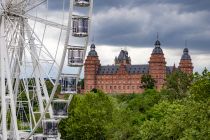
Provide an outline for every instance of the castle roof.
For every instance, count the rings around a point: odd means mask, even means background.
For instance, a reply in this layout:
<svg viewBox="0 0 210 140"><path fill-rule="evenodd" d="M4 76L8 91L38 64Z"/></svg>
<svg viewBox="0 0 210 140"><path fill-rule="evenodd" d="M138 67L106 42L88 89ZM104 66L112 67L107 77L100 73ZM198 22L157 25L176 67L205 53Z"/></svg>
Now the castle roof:
<svg viewBox="0 0 210 140"><path fill-rule="evenodd" d="M181 58L181 60L191 60L191 57L190 57L188 48L185 48L183 52L183 54Z"/></svg>
<svg viewBox="0 0 210 140"><path fill-rule="evenodd" d="M159 45L160 47L161 44L159 40L157 40L154 45L156 46Z"/></svg>
<svg viewBox="0 0 210 140"><path fill-rule="evenodd" d="M155 47L153 50L152 54L163 54L163 52L161 48L159 47Z"/></svg>
<svg viewBox="0 0 210 140"><path fill-rule="evenodd" d="M136 74L134 73L144 74L149 73L149 65L129 65L125 67L127 68L126 69L129 74Z"/></svg>
<svg viewBox="0 0 210 140"><path fill-rule="evenodd" d="M109 65L107 66L100 66L99 71L98 69L98 74L102 75L107 74L116 74L119 68L119 66L115 65Z"/></svg>
<svg viewBox="0 0 210 140"><path fill-rule="evenodd" d="M154 45L155 45L155 49L154 47L152 54L163 54L163 52L160 46L161 44L159 40L157 40Z"/></svg>
<svg viewBox="0 0 210 140"><path fill-rule="evenodd" d="M118 64L124 61L125 60L129 65L131 60L129 56L128 57L128 52L125 50L121 50L118 56L119 57L115 57L115 64Z"/></svg>
<svg viewBox="0 0 210 140"><path fill-rule="evenodd" d="M91 48L90 46L91 49L88 54L88 56L98 56L96 51L95 50L95 44L91 44Z"/></svg>
<svg viewBox="0 0 210 140"><path fill-rule="evenodd" d="M126 60L130 57L128 57L128 52L125 50L121 50L119 55L118 58L119 62L121 60Z"/></svg>
<svg viewBox="0 0 210 140"><path fill-rule="evenodd" d="M149 65L145 65L147 64L143 65L126 65L126 71L130 74L148 74L149 72ZM101 75L103 75L116 74L119 69L120 66L118 65L108 65L106 66L100 66L99 71L98 69L98 74ZM166 73L169 74L173 72L173 70L174 66L167 66L166 69Z"/></svg>
<svg viewBox="0 0 210 140"><path fill-rule="evenodd" d="M126 71L130 74L145 74L149 72L149 65L126 65ZM118 65L109 65L111 66L107 65L109 66L101 66L99 69L98 74L102 74L100 75L107 74L116 74L119 69L120 66Z"/></svg>

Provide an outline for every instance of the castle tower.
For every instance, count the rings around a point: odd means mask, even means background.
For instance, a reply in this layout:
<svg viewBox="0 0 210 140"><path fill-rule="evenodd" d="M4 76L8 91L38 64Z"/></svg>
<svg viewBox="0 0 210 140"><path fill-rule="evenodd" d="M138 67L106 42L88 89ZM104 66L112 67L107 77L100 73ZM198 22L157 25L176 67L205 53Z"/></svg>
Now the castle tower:
<svg viewBox="0 0 210 140"><path fill-rule="evenodd" d="M193 67L194 69L192 62L191 57L190 57L188 48L185 48L183 52L183 54L180 61L179 65L179 69L184 72L188 74L192 74L193 72Z"/></svg>
<svg viewBox="0 0 210 140"><path fill-rule="evenodd" d="M89 91L95 88L96 88L96 75L100 66L100 61L98 57L97 52L95 50L95 46L93 43L90 48L91 48L90 53L89 51L86 61L85 59L84 70L84 76L85 74L84 81L84 88L85 92Z"/></svg>
<svg viewBox="0 0 210 140"><path fill-rule="evenodd" d="M156 83L156 87L159 91L161 89L165 81L166 75L166 63L165 59L164 54L160 46L161 46L161 44L159 40L158 41L158 37L157 40L154 45L155 45L155 48L154 48L150 58L149 65L149 73L152 77L153 78L155 79Z"/></svg>
<svg viewBox="0 0 210 140"><path fill-rule="evenodd" d="M131 60L129 56L128 57L128 52L125 50L121 50L119 56L117 57L115 57L115 65L131 65Z"/></svg>

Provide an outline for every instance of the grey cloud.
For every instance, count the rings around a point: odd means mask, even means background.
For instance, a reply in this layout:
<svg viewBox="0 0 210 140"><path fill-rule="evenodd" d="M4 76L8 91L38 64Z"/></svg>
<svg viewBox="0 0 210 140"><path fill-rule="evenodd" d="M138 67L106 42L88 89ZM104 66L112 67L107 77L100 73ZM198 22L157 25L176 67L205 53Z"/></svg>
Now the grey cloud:
<svg viewBox="0 0 210 140"><path fill-rule="evenodd" d="M177 4L181 6L182 6L181 9L183 12L186 11L191 12L189 11L193 12L197 11L204 10L210 11L209 5L210 7L210 1L208 0L128 0L96 0L94 1L95 9L99 10L102 9L109 7L114 7L129 6L133 7L134 6L140 6L140 7L145 5L156 4Z"/></svg>
<svg viewBox="0 0 210 140"><path fill-rule="evenodd" d="M210 1L202 1L205 3L200 3L196 4L194 0L188 0L193 3L182 2L178 0L179 1L174 2L170 1L170 2L162 4L164 1L162 3L152 4L148 2L144 1L133 1L132 5L136 6L122 6L118 7L115 3L115 10L111 16L107 10L103 15L103 10L95 13L96 17L94 22L99 22L100 25L97 24L93 25L94 30L93 30L96 42L96 43L106 45L124 46L129 45L139 47L149 46L153 47L154 42L156 39L156 32L160 32L160 39L163 45L168 48L172 48L172 46L178 48L183 48L185 40L188 40L189 44L188 45L189 48L201 51L206 51L210 52L210 41L208 36L210 36L210 27L209 25L210 15L205 9L205 4L210 6ZM131 12L133 8L140 9L139 13L140 12L144 12L148 13L150 18L145 22L144 15L136 15L126 20L126 15L119 18L117 11L118 10L127 9L127 12ZM184 5L192 10L187 9L183 13L183 9ZM197 6L201 6L195 10L194 12L193 8ZM162 7L166 9L157 10ZM109 12L114 8L110 7ZM145 2L141 6L140 5L141 2ZM100 14L104 17L100 18ZM103 16L107 14L107 17ZM132 13L131 14L128 16L132 16ZM114 20L117 18L119 20ZM124 1L121 2L124 4Z"/></svg>
<svg viewBox="0 0 210 140"><path fill-rule="evenodd" d="M96 44L102 45L127 46L142 47L149 46L153 47L154 42L156 39L156 32L159 32L160 36L160 40L164 47L171 48L183 48L185 40L188 40L188 48L196 50L206 52L210 52L210 38L209 40L210 32L210 0L94 0L94 19L92 29ZM53 10L60 9L62 8L62 4L57 0L49 0L49 8ZM67 9L69 5L69 0L64 0L66 9ZM118 11L127 12L120 15L115 13ZM145 12L144 14L136 12L132 9L136 9L140 12ZM114 11L113 13L109 13L110 11Z"/></svg>

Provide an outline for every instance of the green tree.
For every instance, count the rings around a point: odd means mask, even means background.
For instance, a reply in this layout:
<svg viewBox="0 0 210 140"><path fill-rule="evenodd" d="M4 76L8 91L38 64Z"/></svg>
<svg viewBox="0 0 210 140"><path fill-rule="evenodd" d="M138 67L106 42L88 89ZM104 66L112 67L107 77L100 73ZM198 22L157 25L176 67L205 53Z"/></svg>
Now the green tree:
<svg viewBox="0 0 210 140"><path fill-rule="evenodd" d="M81 89L84 89L84 78L82 79L78 82L78 86L81 86Z"/></svg>
<svg viewBox="0 0 210 140"><path fill-rule="evenodd" d="M210 123L209 115L209 104L207 104L200 102L196 102L192 100L188 99L187 100L177 101L172 103L170 102L163 102L154 106L152 109L147 112L148 118L144 123L139 129L140 133L139 134L139 139L150 140L156 139L158 140L179 139L185 140L192 139L197 139L202 140L209 139L210 137L210 131L209 127Z"/></svg>
<svg viewBox="0 0 210 140"><path fill-rule="evenodd" d="M83 140L100 140L105 139L108 126L112 123L113 109L114 106L111 98L106 95L102 93L96 93L94 94L90 93L85 95L80 95L74 96L74 98L69 111L69 118L60 122L60 131L63 139L68 140L72 139Z"/></svg>
<svg viewBox="0 0 210 140"><path fill-rule="evenodd" d="M186 97L186 93L191 85L193 80L193 75L190 75L183 72L179 70L177 70L172 73L173 74L168 75L166 79L165 88L175 95L175 98L179 98Z"/></svg>
<svg viewBox="0 0 210 140"><path fill-rule="evenodd" d="M148 74L144 74L141 78L141 86L140 87L144 89L154 89L156 81L151 77L152 76Z"/></svg>
<svg viewBox="0 0 210 140"><path fill-rule="evenodd" d="M194 80L194 82L191 87L190 90L190 92L194 99L197 100L208 101L210 96L210 72L208 72L208 71L205 67L205 69L202 73L202 75L198 75L196 76L196 80Z"/></svg>
<svg viewBox="0 0 210 140"><path fill-rule="evenodd" d="M160 98L160 94L155 90L153 89L149 89L151 90L146 90L144 93L140 94L128 102L128 108L132 110L137 112L141 112L143 113L145 112L159 102Z"/></svg>

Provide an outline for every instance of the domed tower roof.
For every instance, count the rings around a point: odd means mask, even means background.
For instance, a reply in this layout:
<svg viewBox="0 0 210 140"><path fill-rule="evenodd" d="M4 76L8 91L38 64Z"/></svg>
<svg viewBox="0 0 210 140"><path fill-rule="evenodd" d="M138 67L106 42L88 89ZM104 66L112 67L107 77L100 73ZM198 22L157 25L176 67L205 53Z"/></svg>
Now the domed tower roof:
<svg viewBox="0 0 210 140"><path fill-rule="evenodd" d="M155 49L154 47L152 54L163 54L163 52L160 46L161 44L159 40L157 40L154 45L155 45Z"/></svg>
<svg viewBox="0 0 210 140"><path fill-rule="evenodd" d="M191 60L191 57L190 57L188 48L185 48L183 51L183 56L182 54L181 60Z"/></svg>
<svg viewBox="0 0 210 140"><path fill-rule="evenodd" d="M154 45L156 46L160 46L161 44L159 40L157 40Z"/></svg>
<svg viewBox="0 0 210 140"><path fill-rule="evenodd" d="M98 56L96 51L95 50L96 46L95 48L95 44L91 44L90 48L92 49L89 51L88 56Z"/></svg>

